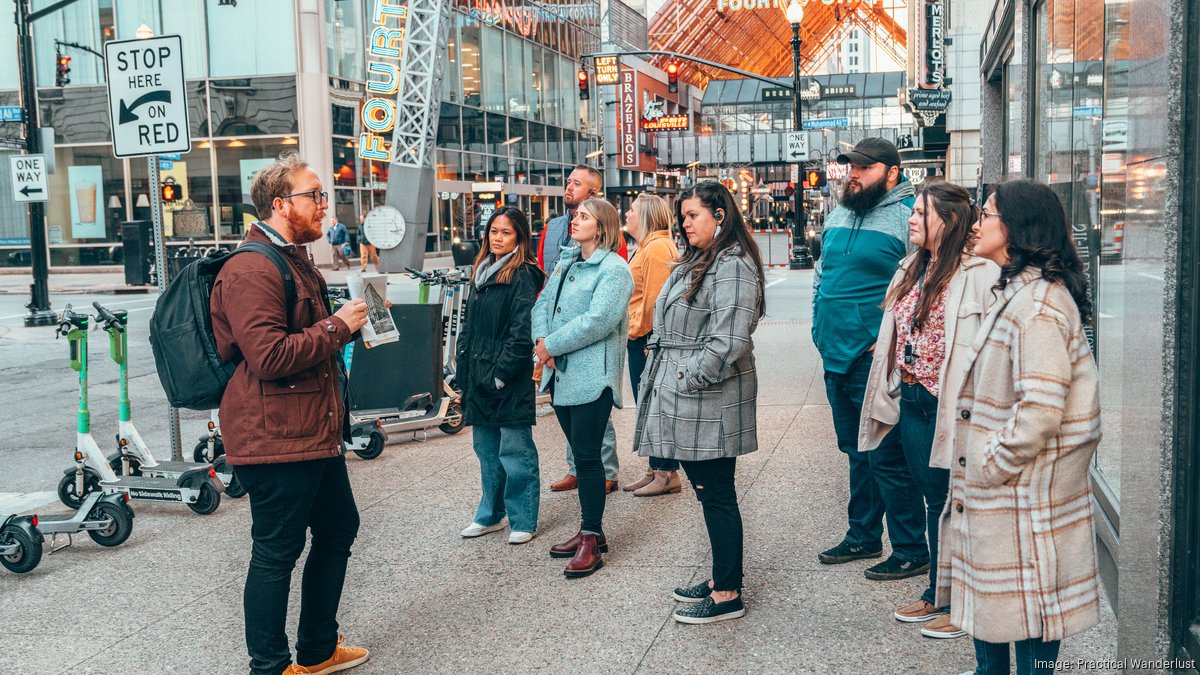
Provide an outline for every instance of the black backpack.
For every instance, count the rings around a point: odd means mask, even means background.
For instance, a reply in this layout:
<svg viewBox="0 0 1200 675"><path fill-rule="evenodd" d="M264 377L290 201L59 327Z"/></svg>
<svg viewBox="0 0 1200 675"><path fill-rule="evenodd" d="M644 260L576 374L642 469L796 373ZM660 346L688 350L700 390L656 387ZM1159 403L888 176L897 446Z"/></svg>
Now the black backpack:
<svg viewBox="0 0 1200 675"><path fill-rule="evenodd" d="M158 298L149 326L149 336L158 375L171 406L196 410L211 410L219 407L223 393L240 360L226 362L221 359L212 330L210 311L210 296L217 276L223 266L232 256L246 252L256 252L269 258L282 275L288 313L295 302L295 286L291 269L279 251L264 242L245 242L233 251L217 251L184 267Z"/></svg>

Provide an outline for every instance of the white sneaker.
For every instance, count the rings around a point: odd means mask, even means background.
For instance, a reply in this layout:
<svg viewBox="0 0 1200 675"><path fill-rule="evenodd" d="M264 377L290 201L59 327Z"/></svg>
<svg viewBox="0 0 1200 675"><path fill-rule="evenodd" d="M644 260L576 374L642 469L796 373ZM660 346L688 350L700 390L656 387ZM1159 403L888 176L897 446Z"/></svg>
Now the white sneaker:
<svg viewBox="0 0 1200 675"><path fill-rule="evenodd" d="M517 531L515 530L509 533L508 543L514 545L527 543L533 539L535 535L535 532L521 531Z"/></svg>
<svg viewBox="0 0 1200 675"><path fill-rule="evenodd" d="M472 538L481 536L493 532L505 529L507 526L503 519L499 522L490 526L485 526L477 523L473 523L466 528L460 533L463 538Z"/></svg>

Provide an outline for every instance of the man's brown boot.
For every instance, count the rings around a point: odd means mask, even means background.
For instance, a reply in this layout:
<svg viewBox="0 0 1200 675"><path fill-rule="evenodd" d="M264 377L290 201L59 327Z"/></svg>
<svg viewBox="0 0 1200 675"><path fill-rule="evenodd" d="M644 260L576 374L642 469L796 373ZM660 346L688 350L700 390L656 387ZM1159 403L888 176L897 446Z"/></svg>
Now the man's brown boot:
<svg viewBox="0 0 1200 675"><path fill-rule="evenodd" d="M569 474L557 482L550 484L550 491L566 491L575 490L577 487L577 477Z"/></svg>
<svg viewBox="0 0 1200 675"><path fill-rule="evenodd" d="M550 553L550 557L555 558L569 558L574 557L583 536L582 532L576 532L578 533L565 542L552 546ZM608 548L605 536L601 534L597 539L597 547L600 552L607 553Z"/></svg>

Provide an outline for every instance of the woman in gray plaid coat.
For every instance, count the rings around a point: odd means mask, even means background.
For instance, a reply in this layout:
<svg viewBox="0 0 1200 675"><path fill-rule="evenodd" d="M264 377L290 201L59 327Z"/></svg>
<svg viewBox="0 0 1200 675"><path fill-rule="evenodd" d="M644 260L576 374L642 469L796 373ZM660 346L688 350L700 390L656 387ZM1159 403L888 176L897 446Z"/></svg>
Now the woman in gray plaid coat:
<svg viewBox="0 0 1200 675"><path fill-rule="evenodd" d="M635 436L639 455L680 460L703 509L713 555L713 579L691 587L674 589L673 598L689 604L672 614L678 622L700 624L741 617L746 613L740 594L742 583L742 524L734 482L736 457L757 450L756 413L757 382L751 335L765 310L763 269L759 252L729 190L716 181L705 181L684 192L677 203L677 214L688 243L656 301L652 333L647 346L651 356L643 373Z"/></svg>

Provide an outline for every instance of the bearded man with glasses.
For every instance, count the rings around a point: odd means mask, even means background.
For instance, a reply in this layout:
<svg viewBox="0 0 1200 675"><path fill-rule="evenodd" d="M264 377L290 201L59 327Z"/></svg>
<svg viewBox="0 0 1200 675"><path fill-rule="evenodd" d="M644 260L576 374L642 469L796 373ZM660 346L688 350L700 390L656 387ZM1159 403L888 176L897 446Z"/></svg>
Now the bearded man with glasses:
<svg viewBox="0 0 1200 675"><path fill-rule="evenodd" d="M367 320L367 306L362 300L352 300L330 316L326 302L327 286L303 246L322 237L321 224L329 202L318 177L296 154L287 154L255 175L250 194L260 220L252 226L244 239L270 245L277 255L244 253L229 259L216 278L210 300L213 333L222 359L238 365L223 395L220 412L227 457L250 498L253 548L244 591L245 632L252 674L325 673L347 669L368 660L367 649L344 645L336 618L352 544L358 531L359 518L345 464L342 440L348 440L348 409L339 380L343 376L341 352ZM285 630L291 575L312 530L312 545L304 568L295 665ZM292 282L288 283L274 260L277 256Z"/></svg>

